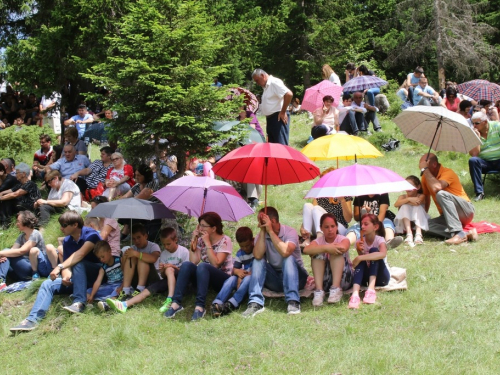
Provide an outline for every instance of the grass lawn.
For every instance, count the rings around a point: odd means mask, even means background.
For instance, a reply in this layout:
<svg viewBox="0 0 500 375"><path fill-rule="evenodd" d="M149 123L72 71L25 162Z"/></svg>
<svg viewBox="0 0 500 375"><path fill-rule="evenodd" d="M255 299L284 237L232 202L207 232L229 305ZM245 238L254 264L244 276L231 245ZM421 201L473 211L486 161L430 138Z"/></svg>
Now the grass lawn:
<svg viewBox="0 0 500 375"><path fill-rule="evenodd" d="M229 316L218 319L207 318L197 323L189 322L194 306L194 296L190 293L184 304L185 309L173 321L165 320L157 310L165 297L154 296L122 315L101 312L95 307L78 316L70 315L60 307L71 302L68 296L56 297L46 318L35 331L12 336L8 329L26 317L35 299L37 288L9 295L0 294L0 333L2 345L2 366L6 374L24 373L101 374L199 373L206 374L282 374L500 374L500 333L495 328L500 318L498 285L499 277L494 267L499 264L498 234L481 235L478 242L448 247L440 239L425 238L425 245L412 248L402 246L388 253L390 265L408 269L408 291L380 293L376 304L351 311L347 309L348 295L340 304L313 309L310 300L302 300L302 315L286 316L286 306L283 300L266 300L266 311L252 319L243 319L240 314L246 306ZM300 229L303 197L314 182L310 181L300 184L268 187L268 204L278 209L282 223ZM404 177L419 173L418 160L428 149L411 141L404 141L400 149L377 159L361 159L358 163L382 166L394 170ZM491 178L486 182L486 199L476 204L475 222L483 220L500 223L498 200L498 180ZM457 171L469 196L473 196L466 155L439 152L440 163ZM305 115L292 117L291 146L301 149L309 135L309 121ZM378 146L391 136L403 141L404 137L390 120L386 118L382 120L383 131L368 138ZM13 227L0 235L0 245L4 248L12 245L18 233ZM59 233L57 222L53 219L46 231L47 243L54 243ZM247 225L256 231L256 217L250 215L237 225ZM225 223L225 232L234 238L236 223ZM317 162L322 170L335 162ZM351 165L353 161L341 161L340 166ZM436 216L437 210L432 205L431 216ZM399 194L394 193L390 196L393 203ZM304 257L305 263L310 270L310 260ZM212 293L208 299L208 303L216 296Z"/></svg>

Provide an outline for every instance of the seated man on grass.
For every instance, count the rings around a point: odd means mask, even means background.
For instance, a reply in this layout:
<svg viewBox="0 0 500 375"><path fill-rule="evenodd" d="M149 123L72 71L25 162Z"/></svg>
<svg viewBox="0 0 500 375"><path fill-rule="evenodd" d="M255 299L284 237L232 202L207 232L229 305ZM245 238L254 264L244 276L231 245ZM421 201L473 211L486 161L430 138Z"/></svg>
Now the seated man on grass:
<svg viewBox="0 0 500 375"><path fill-rule="evenodd" d="M87 300L87 288L92 286L97 278L100 267L99 261L92 252L96 243L101 239L96 230L83 226L83 220L79 214L74 211L67 211L60 216L58 220L65 237L63 241L63 262L53 269L48 279L43 282L39 290L34 304L27 318L18 325L10 329L11 332L30 331L36 328L39 321L44 318L51 304L54 294L72 294L74 303L63 308L72 313L80 313L84 311Z"/></svg>
<svg viewBox="0 0 500 375"><path fill-rule="evenodd" d="M474 229L468 233L463 231L463 226L469 224L473 219L475 210L463 188L458 177L455 172L451 169L443 167L438 161L437 155L431 154L424 154L420 160L419 166L422 178L421 181L423 192L425 199L425 209L427 213L430 206L430 199L432 198L440 214L440 216L428 220L428 233L448 238L445 242L450 245L458 244L470 240L477 240L477 233Z"/></svg>
<svg viewBox="0 0 500 375"><path fill-rule="evenodd" d="M482 144L469 151L471 157L469 160L469 169L476 196L473 200L478 201L484 199L484 188L482 180L482 174L491 171L500 171L500 122L496 121L488 121L487 115L482 112L477 112L473 114L471 121L474 127L473 129L476 134L481 140Z"/></svg>
<svg viewBox="0 0 500 375"><path fill-rule="evenodd" d="M264 286L272 291L285 293L285 299L288 305L288 314L297 314L301 313L299 290L305 287L308 275L304 267L298 240L297 232L291 227L279 223L279 215L276 209L272 207L267 207L267 215L262 208L258 216L258 225L260 232L256 238L253 252L254 258L252 265L252 272L249 287L249 302L247 310L243 313L243 317L252 317L264 310L264 298L262 291Z"/></svg>

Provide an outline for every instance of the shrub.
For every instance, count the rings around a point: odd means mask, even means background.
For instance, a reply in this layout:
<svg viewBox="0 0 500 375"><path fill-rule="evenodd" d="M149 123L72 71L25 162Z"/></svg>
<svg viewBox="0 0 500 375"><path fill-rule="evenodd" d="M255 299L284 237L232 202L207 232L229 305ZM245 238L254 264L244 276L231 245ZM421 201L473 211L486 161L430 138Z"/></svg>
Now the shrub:
<svg viewBox="0 0 500 375"><path fill-rule="evenodd" d="M14 158L17 164L21 162L25 162L31 165L34 152L40 148L39 137L42 134L49 134L53 140L51 144L55 144L56 137L51 129L47 127L29 126L23 126L20 130L16 126L12 126L1 131L0 132L0 158L4 158L9 157Z"/></svg>

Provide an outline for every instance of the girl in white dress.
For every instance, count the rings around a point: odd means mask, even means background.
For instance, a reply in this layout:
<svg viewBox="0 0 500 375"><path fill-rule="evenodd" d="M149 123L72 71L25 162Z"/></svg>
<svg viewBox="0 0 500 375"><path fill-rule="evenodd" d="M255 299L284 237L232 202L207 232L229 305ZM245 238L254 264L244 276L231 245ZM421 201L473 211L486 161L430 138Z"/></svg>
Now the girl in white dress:
<svg viewBox="0 0 500 375"><path fill-rule="evenodd" d="M423 244L422 230L428 230L428 222L429 216L425 210L424 206L425 202L425 196L422 194L421 183L418 177L411 175L406 178L407 181L417 189L405 192L406 194L401 195L395 203L394 206L400 209L399 210L394 221L396 229L396 233L401 233L406 232L405 242L411 246L415 244ZM411 228L412 221L415 225L415 236L414 238Z"/></svg>

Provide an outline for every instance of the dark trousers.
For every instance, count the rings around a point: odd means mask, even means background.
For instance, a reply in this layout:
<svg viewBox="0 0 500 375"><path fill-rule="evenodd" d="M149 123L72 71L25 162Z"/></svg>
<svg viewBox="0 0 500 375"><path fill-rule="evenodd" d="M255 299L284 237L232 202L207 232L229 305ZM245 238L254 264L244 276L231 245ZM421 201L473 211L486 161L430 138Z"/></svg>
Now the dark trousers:
<svg viewBox="0 0 500 375"><path fill-rule="evenodd" d="M359 131L355 116L355 112L353 111L348 111L340 126L340 131L344 131L348 133L349 134L357 135Z"/></svg>
<svg viewBox="0 0 500 375"><path fill-rule="evenodd" d="M205 310L206 298L209 286L217 293L220 291L224 283L229 277L229 275L208 263L202 262L197 266L191 262L183 262L180 268L173 297L173 301L181 305L182 300L189 284L191 283L197 287L195 305L204 308Z"/></svg>
<svg viewBox="0 0 500 375"><path fill-rule="evenodd" d="M389 284L390 278L390 273L385 264L383 259L374 261L370 261L370 266L367 261L363 261L358 264L354 270L353 284L362 285L368 285L369 280L370 276L376 276L376 286L384 286ZM375 252L379 252L378 248L371 248L369 251L370 254Z"/></svg>
<svg viewBox="0 0 500 375"><path fill-rule="evenodd" d="M289 145L289 133L290 117L288 114L288 124L286 124L282 121L278 120L279 112L277 112L270 115L266 117L266 124L268 139L268 143L279 143L285 145Z"/></svg>
<svg viewBox="0 0 500 375"><path fill-rule="evenodd" d="M46 226L50 220L50 215L58 213L62 213L66 207L56 207L46 204L42 204L39 208L39 226L42 227Z"/></svg>
<svg viewBox="0 0 500 375"><path fill-rule="evenodd" d="M474 190L476 194L484 193L484 189L482 179L482 174L491 171L500 171L500 160L495 160L487 161L478 157L471 157L469 160L469 169L472 181L474 185Z"/></svg>

